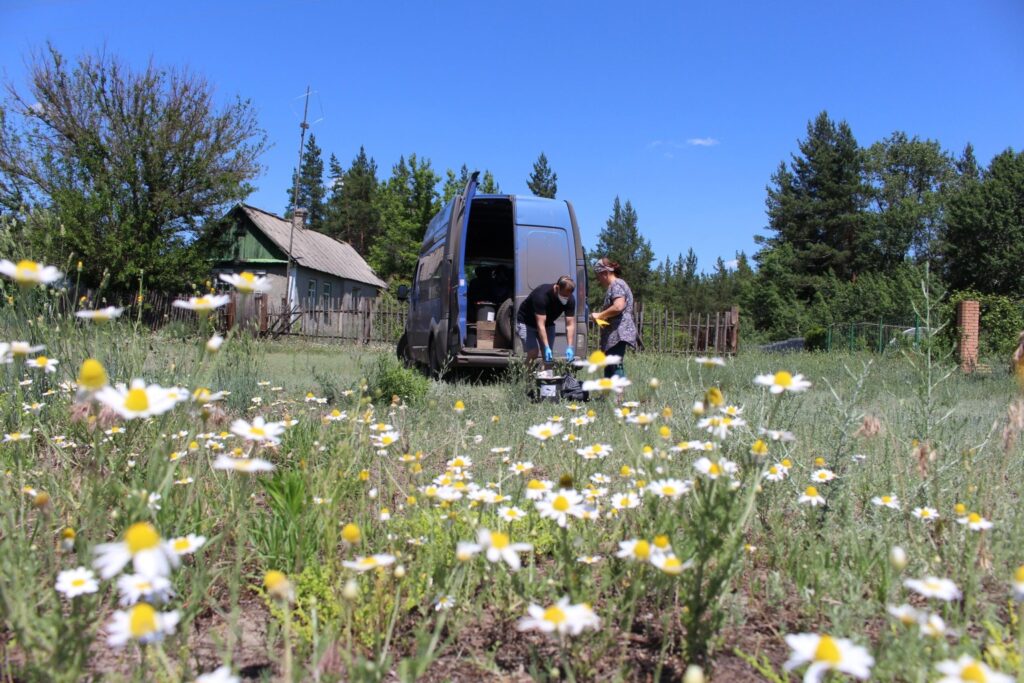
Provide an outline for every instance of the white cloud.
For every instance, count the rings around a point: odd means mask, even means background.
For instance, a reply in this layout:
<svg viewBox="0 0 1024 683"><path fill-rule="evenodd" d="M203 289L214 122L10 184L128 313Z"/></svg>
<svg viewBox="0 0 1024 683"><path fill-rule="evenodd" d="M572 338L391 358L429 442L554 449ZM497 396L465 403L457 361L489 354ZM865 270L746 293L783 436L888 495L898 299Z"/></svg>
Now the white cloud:
<svg viewBox="0 0 1024 683"><path fill-rule="evenodd" d="M732 259L724 262L725 268L729 270L735 270L738 266L738 259Z"/></svg>
<svg viewBox="0 0 1024 683"><path fill-rule="evenodd" d="M703 137L701 138L691 138L687 140L687 144L693 146L703 146L705 147L718 145L720 140L710 137Z"/></svg>

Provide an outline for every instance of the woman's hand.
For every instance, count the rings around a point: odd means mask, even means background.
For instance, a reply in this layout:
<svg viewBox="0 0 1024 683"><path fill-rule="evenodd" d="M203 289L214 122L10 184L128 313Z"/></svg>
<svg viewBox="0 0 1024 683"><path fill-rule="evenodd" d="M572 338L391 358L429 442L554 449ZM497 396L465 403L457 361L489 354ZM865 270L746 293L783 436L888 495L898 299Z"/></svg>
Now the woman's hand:
<svg viewBox="0 0 1024 683"><path fill-rule="evenodd" d="M591 313L591 319L600 327L608 326L610 324L605 320L598 317L598 313Z"/></svg>

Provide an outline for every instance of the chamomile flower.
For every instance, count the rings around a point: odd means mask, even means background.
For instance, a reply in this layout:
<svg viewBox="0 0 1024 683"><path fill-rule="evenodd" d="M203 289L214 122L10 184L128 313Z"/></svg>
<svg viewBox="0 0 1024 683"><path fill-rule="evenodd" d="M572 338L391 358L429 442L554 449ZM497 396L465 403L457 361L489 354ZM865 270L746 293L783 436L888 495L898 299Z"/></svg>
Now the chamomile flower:
<svg viewBox="0 0 1024 683"><path fill-rule="evenodd" d="M754 383L760 385L770 387L771 394L780 394L785 391L794 392L799 392L807 389L811 386L810 382L804 379L802 374L793 375L787 371L780 371L773 374L765 374L756 376Z"/></svg>
<svg viewBox="0 0 1024 683"><path fill-rule="evenodd" d="M816 483L827 483L837 478L836 474L830 470L822 468L813 472L811 476L811 480Z"/></svg>
<svg viewBox="0 0 1024 683"><path fill-rule="evenodd" d="M518 507L512 506L504 506L497 511L500 518L507 522L513 522L518 521L526 517L526 512Z"/></svg>
<svg viewBox="0 0 1024 683"><path fill-rule="evenodd" d="M621 356L611 355L607 355L600 350L596 350L585 359L576 359L573 364L578 367L586 367L588 373L593 373L608 366L618 365L622 360Z"/></svg>
<svg viewBox="0 0 1024 683"><path fill-rule="evenodd" d="M957 521L959 524L967 526L970 530L977 531L982 531L990 529L994 524L977 513L972 512L965 516L958 518Z"/></svg>
<svg viewBox="0 0 1024 683"><path fill-rule="evenodd" d="M108 644L114 647L122 647L132 640L142 643L156 642L162 639L165 634L173 634L180 617L178 611L173 611L165 613L158 612L148 603L141 602L126 610L120 610L115 612L108 626Z"/></svg>
<svg viewBox="0 0 1024 683"><path fill-rule="evenodd" d="M726 363L725 359L720 357L696 357L692 359L696 363L705 367L724 367Z"/></svg>
<svg viewBox="0 0 1024 683"><path fill-rule="evenodd" d="M581 564L592 565L599 563L603 558L599 555L584 555L576 558L576 561Z"/></svg>
<svg viewBox="0 0 1024 683"><path fill-rule="evenodd" d="M900 502L896 496L885 495L883 496L876 496L871 499L871 503L879 507L884 507L896 510L900 510Z"/></svg>
<svg viewBox="0 0 1024 683"><path fill-rule="evenodd" d="M616 554L617 558L634 560L642 562L647 562L651 560L653 555L661 552L648 541L643 539L632 539L619 542L619 549Z"/></svg>
<svg viewBox="0 0 1024 683"><path fill-rule="evenodd" d="M553 490L554 485L553 481L532 479L527 483L525 493L527 499L537 501L543 499L549 492Z"/></svg>
<svg viewBox="0 0 1024 683"><path fill-rule="evenodd" d="M919 623L920 632L922 637L943 638L949 635L954 635L954 632L947 628L947 625L940 615L932 613L926 613L921 615Z"/></svg>
<svg viewBox="0 0 1024 683"><path fill-rule="evenodd" d="M450 595L441 595L435 602L435 611L448 610L455 606L456 602L454 597Z"/></svg>
<svg viewBox="0 0 1024 683"><path fill-rule="evenodd" d="M799 503L805 503L815 507L825 504L825 500L814 486L808 486L798 500Z"/></svg>
<svg viewBox="0 0 1024 683"><path fill-rule="evenodd" d="M128 606L139 602L156 603L166 602L174 593L170 580L162 576L146 576L138 574L119 576L117 583L118 590L121 596L119 601L122 606Z"/></svg>
<svg viewBox="0 0 1024 683"><path fill-rule="evenodd" d="M225 454L220 454L213 463L213 468L219 470L226 470L247 473L251 473L270 472L275 470L275 465L268 461L258 458L241 458L235 457Z"/></svg>
<svg viewBox="0 0 1024 683"><path fill-rule="evenodd" d="M525 474L535 468L534 465L531 461L518 461L509 465L509 471L514 474L520 475Z"/></svg>
<svg viewBox="0 0 1024 683"><path fill-rule="evenodd" d="M82 595L98 592L98 584L93 571L81 566L75 569L61 571L58 575L55 587L64 597L71 599Z"/></svg>
<svg viewBox="0 0 1024 683"><path fill-rule="evenodd" d="M382 449L386 449L396 443L400 438L400 432L393 430L379 433L372 436L371 440L375 448Z"/></svg>
<svg viewBox="0 0 1024 683"><path fill-rule="evenodd" d="M161 538L158 531L149 522L137 522L126 529L123 541L101 544L95 547L96 556L93 565L103 579L109 579L118 574L130 561L138 575L167 577L172 567L178 566L178 557Z"/></svg>
<svg viewBox="0 0 1024 683"><path fill-rule="evenodd" d="M1014 677L994 671L982 662L974 659L968 655L962 655L956 660L944 660L936 664L936 669L944 676L935 683L1013 683Z"/></svg>
<svg viewBox="0 0 1024 683"><path fill-rule="evenodd" d="M639 496L632 492L614 494L611 498L611 506L616 510L632 509L640 506L641 502Z"/></svg>
<svg viewBox="0 0 1024 683"><path fill-rule="evenodd" d="M189 392L176 388L167 389L155 384L147 385L143 379L134 379L128 389L122 385L115 387L106 386L95 393L96 400L110 408L123 418L128 419L148 418L163 414L172 409L182 399L182 393L187 397Z"/></svg>
<svg viewBox="0 0 1024 683"><path fill-rule="evenodd" d="M123 308L113 306L109 306L101 309L85 310L80 310L76 312L76 317L94 322L107 322L120 316L123 312Z"/></svg>
<svg viewBox="0 0 1024 683"><path fill-rule="evenodd" d="M595 380L588 380L583 383L582 390L586 392L594 392L598 393L607 392L622 393L625 388L631 385L631 381L624 377L615 375L609 378L602 378Z"/></svg>
<svg viewBox="0 0 1024 683"><path fill-rule="evenodd" d="M666 498L674 500L690 492L693 487L693 483L688 480L670 479L653 480L646 488L648 492L660 498Z"/></svg>
<svg viewBox="0 0 1024 683"><path fill-rule="evenodd" d="M31 434L22 432L13 432L4 434L2 441L4 443L12 443L31 439Z"/></svg>
<svg viewBox="0 0 1024 683"><path fill-rule="evenodd" d="M934 508L924 506L926 507L916 507L912 512L913 516L923 521L929 522L939 518L940 516L939 512Z"/></svg>
<svg viewBox="0 0 1024 683"><path fill-rule="evenodd" d="M348 568L361 573L378 568L390 565L395 562L395 556L387 554L378 554L366 557L358 557L353 561L342 561L344 567Z"/></svg>
<svg viewBox="0 0 1024 683"><path fill-rule="evenodd" d="M193 553L204 545L207 537L194 534L189 534L186 536L178 537L170 540L169 543L170 550L179 557Z"/></svg>
<svg viewBox="0 0 1024 683"><path fill-rule="evenodd" d="M477 541L485 553L487 560L492 563L503 561L509 566L512 571L518 571L521 566L520 553L533 551L533 545L525 543L512 543L508 535L504 533L481 528L478 532Z"/></svg>
<svg viewBox="0 0 1024 683"><path fill-rule="evenodd" d="M284 431L284 425L276 422L266 422L263 417L257 416L251 424L243 419L238 419L233 422L231 426L231 432L247 440L258 442L265 442L273 444L279 443L279 437Z"/></svg>
<svg viewBox="0 0 1024 683"><path fill-rule="evenodd" d="M577 491L569 489L548 492L545 498L536 502L535 506L541 517L555 520L560 527L567 527L569 516L582 517L584 510L582 504L582 497Z"/></svg>
<svg viewBox="0 0 1024 683"><path fill-rule="evenodd" d="M240 273L219 274L219 279L224 282L233 286L239 293L243 294L262 293L269 292L272 288L271 280L265 276L258 276L248 271L244 271Z"/></svg>
<svg viewBox="0 0 1024 683"><path fill-rule="evenodd" d="M1013 590L1015 599L1019 601L1024 601L1024 565L1020 565L1015 571L1013 577Z"/></svg>
<svg viewBox="0 0 1024 683"><path fill-rule="evenodd" d="M787 470L779 465L777 464L772 464L764 474L765 479L771 482L778 482L784 480L787 475Z"/></svg>
<svg viewBox="0 0 1024 683"><path fill-rule="evenodd" d="M556 603L546 608L532 603L528 608L528 615L520 620L517 625L517 629L521 631L536 630L546 633L562 635L579 635L585 629L597 630L600 626L600 620L586 603L570 604L570 600L567 595Z"/></svg>
<svg viewBox="0 0 1024 683"><path fill-rule="evenodd" d="M217 353L223 344L224 340L224 337L216 333L207 340L205 345L206 351L212 354Z"/></svg>
<svg viewBox="0 0 1024 683"><path fill-rule="evenodd" d="M767 429L761 426L758 431L760 435L765 436L771 441L790 442L795 441L795 437L793 433L788 431Z"/></svg>
<svg viewBox="0 0 1024 683"><path fill-rule="evenodd" d="M227 304L230 300L230 295L213 295L197 297L190 297L189 299L175 300L172 305L175 307L195 311L201 315L205 315L218 308Z"/></svg>
<svg viewBox="0 0 1024 683"><path fill-rule="evenodd" d="M576 449L577 454L588 460L603 458L608 456L613 450L613 446L606 444L596 444L596 443L584 448Z"/></svg>
<svg viewBox="0 0 1024 683"><path fill-rule="evenodd" d="M731 476L738 471L738 467L735 463L723 458L717 462L713 461L706 457L702 457L695 462L693 466L700 473L710 480L714 480L724 476Z"/></svg>
<svg viewBox="0 0 1024 683"><path fill-rule="evenodd" d="M897 606L893 605L887 605L887 613L905 626L911 626L919 623L921 616L921 612L907 604Z"/></svg>
<svg viewBox="0 0 1024 683"><path fill-rule="evenodd" d="M916 579L906 579L903 584L907 588L926 598L932 598L949 602L950 601L958 600L961 596L961 591L954 582L948 579L930 576L920 580Z"/></svg>
<svg viewBox="0 0 1024 683"><path fill-rule="evenodd" d="M565 428L561 425L550 421L537 425L533 425L527 430L527 434L543 442L563 432Z"/></svg>
<svg viewBox="0 0 1024 683"><path fill-rule="evenodd" d="M784 637L792 651L790 657L785 664L785 670L789 671L806 663L810 665L804 676L804 683L817 683L831 669L864 680L870 676L870 669L874 663L874 659L865 648L843 638L834 638L828 635L808 633L809 634L791 634Z"/></svg>
<svg viewBox="0 0 1024 683"><path fill-rule="evenodd" d="M673 553L654 553L651 557L650 563L666 574L675 575L679 575L685 570L693 566L693 560L682 561Z"/></svg>
<svg viewBox="0 0 1024 683"><path fill-rule="evenodd" d="M63 275L56 267L29 260L21 260L16 264L3 258L0 262L0 275L4 275L22 286L30 286L38 284L49 284L60 279Z"/></svg>
<svg viewBox="0 0 1024 683"><path fill-rule="evenodd" d="M58 365L60 361L41 355L27 360L26 361L26 366L32 369L42 370L47 374L55 373Z"/></svg>
<svg viewBox="0 0 1024 683"><path fill-rule="evenodd" d="M230 666L223 665L212 671L202 674L196 678L194 683L240 683L241 679L233 674Z"/></svg>

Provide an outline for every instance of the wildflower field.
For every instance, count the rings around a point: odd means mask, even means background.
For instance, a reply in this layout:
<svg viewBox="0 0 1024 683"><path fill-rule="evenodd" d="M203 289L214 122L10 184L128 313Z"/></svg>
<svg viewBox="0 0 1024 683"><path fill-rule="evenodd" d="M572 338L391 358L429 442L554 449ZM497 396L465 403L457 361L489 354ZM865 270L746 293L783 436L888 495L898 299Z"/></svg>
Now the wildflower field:
<svg viewBox="0 0 1024 683"><path fill-rule="evenodd" d="M793 680L1024 681L1024 515L1021 507L1023 406L1015 378L1001 371L971 377L959 374L939 337L881 356L745 353L727 359L632 355L625 360L628 381L595 385L588 403L531 403L524 369L437 382L399 366L392 350L263 342L239 331L216 336L205 313L224 302L210 295L181 303L196 311L195 325L145 333L121 310L83 299L40 263L2 261L6 297L0 309L2 511L0 518L0 676L4 681L463 680ZM580 378L598 378L607 359L596 353L575 368ZM259 286L245 279L232 283L244 293Z"/></svg>

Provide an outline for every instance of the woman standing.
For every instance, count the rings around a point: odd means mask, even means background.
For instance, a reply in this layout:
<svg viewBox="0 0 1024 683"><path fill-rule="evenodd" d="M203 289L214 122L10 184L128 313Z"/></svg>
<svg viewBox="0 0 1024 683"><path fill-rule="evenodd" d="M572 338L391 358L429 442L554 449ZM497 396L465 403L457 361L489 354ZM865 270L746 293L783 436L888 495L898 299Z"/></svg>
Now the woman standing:
<svg viewBox="0 0 1024 683"><path fill-rule="evenodd" d="M600 258L594 266L597 281L606 292L601 311L591 313L591 317L600 327L600 348L607 355L614 355L623 358L627 347L636 348L638 332L633 315L634 298L630 287L621 277L621 269L619 264L606 258ZM623 364L621 360L618 364L605 366L605 378L615 375L624 376Z"/></svg>

